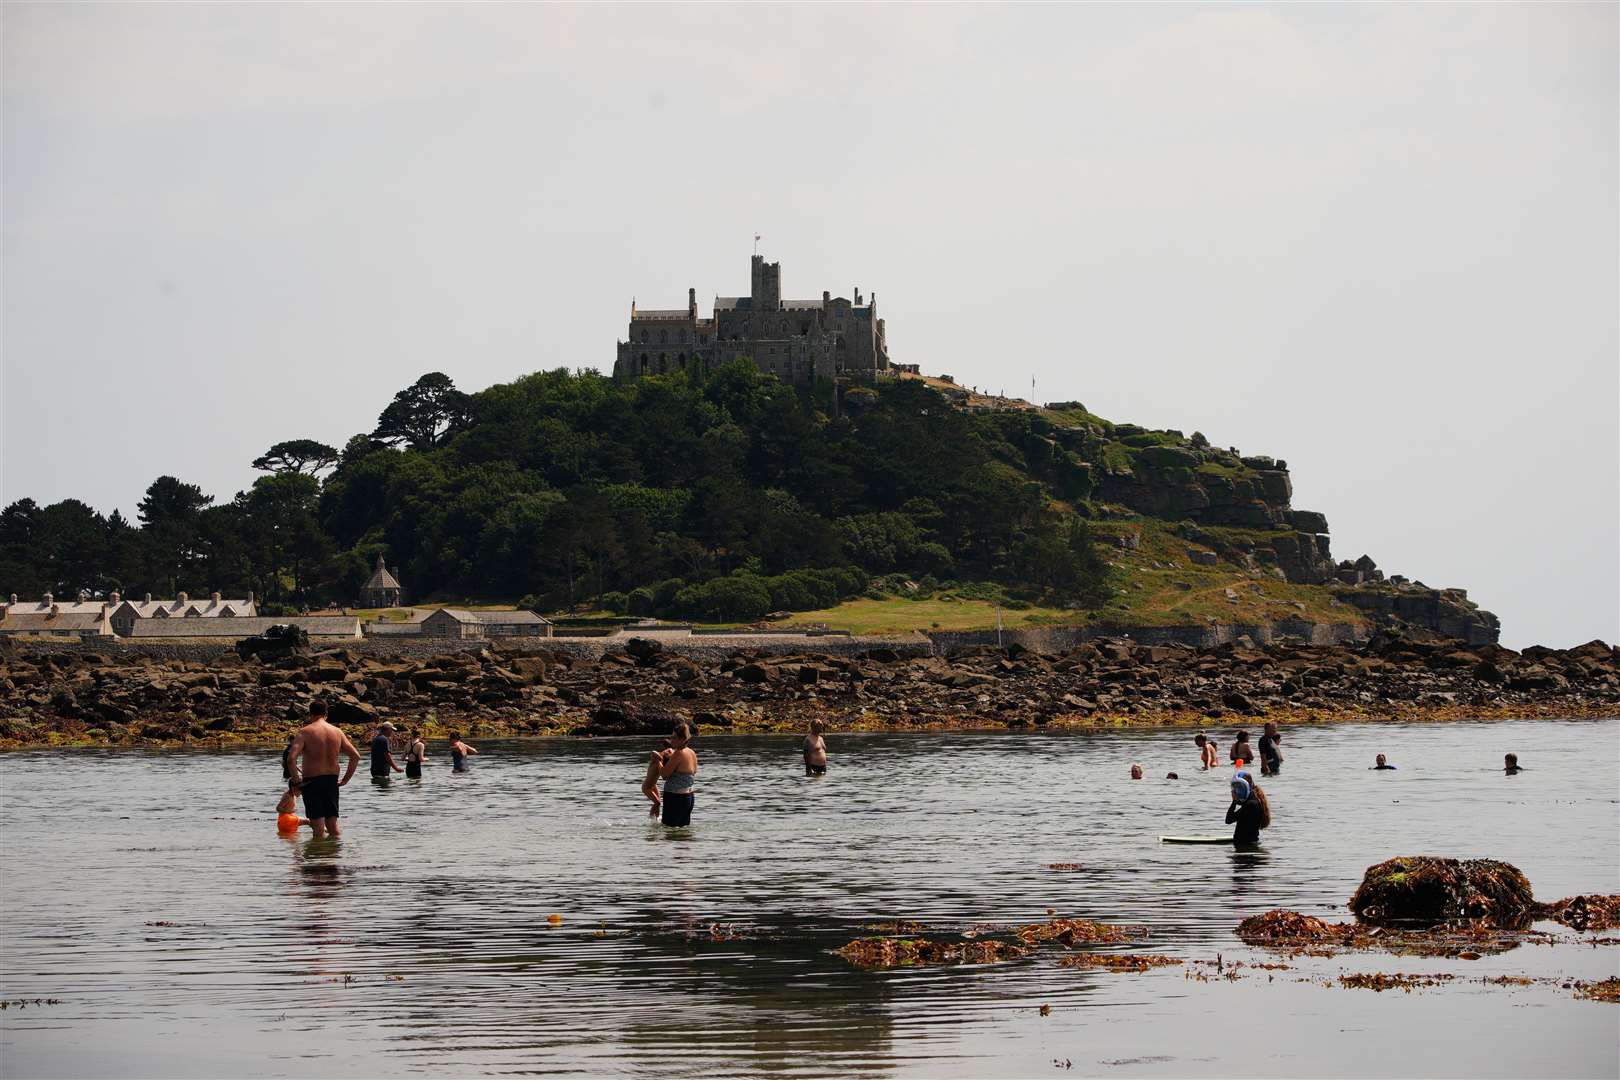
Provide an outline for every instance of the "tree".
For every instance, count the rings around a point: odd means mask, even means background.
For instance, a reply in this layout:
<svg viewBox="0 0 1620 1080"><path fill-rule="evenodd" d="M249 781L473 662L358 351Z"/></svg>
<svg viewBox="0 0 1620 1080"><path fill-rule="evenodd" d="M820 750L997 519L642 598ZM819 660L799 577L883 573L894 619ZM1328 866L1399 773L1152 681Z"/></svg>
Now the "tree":
<svg viewBox="0 0 1620 1080"><path fill-rule="evenodd" d="M142 524L146 563L144 578L161 592L174 593L182 580L187 579L198 558L198 532L201 512L213 503L213 497L204 495L198 485L184 483L173 476L162 476L152 483L137 507Z"/></svg>
<svg viewBox="0 0 1620 1080"><path fill-rule="evenodd" d="M339 459L338 450L315 440L298 439L275 443L266 453L252 461L252 467L257 470L280 473L308 471L309 475L315 475L336 465Z"/></svg>
<svg viewBox="0 0 1620 1080"><path fill-rule="evenodd" d="M396 446L403 444L417 451L432 450L470 420L471 402L467 395L457 390L448 376L436 371L422 376L410 387L399 392L381 414L372 438Z"/></svg>

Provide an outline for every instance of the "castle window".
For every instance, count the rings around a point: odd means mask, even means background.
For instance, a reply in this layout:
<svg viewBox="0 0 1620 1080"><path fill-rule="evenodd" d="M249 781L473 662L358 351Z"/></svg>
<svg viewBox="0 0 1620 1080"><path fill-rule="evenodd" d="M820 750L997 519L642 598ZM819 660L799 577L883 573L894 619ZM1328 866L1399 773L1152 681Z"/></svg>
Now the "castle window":
<svg viewBox="0 0 1620 1080"><path fill-rule="evenodd" d="M641 336L640 340L642 344L648 343L649 337L649 333L645 328L641 332Z"/></svg>
<svg viewBox="0 0 1620 1080"><path fill-rule="evenodd" d="M659 344L665 344L668 340L668 334L667 330L660 330L659 335Z"/></svg>

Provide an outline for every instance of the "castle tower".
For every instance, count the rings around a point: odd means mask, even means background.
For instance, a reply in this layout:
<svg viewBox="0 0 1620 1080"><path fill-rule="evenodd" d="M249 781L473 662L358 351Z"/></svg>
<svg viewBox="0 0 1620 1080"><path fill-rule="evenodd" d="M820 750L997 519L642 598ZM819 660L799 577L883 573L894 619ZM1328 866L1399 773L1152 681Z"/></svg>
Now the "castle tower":
<svg viewBox="0 0 1620 1080"><path fill-rule="evenodd" d="M780 280L780 263L765 263L763 256L756 255L752 256L751 272L751 288L752 306L755 311L779 309L781 297Z"/></svg>

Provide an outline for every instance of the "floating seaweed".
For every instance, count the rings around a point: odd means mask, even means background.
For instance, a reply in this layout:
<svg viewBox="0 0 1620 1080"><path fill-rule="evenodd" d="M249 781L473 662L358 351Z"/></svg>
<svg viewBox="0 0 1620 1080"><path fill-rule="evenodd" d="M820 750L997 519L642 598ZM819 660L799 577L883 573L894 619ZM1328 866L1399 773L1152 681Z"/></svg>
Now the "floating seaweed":
<svg viewBox="0 0 1620 1080"><path fill-rule="evenodd" d="M1078 871L1084 869L1084 865L1079 863L1060 863L1047 864L1047 869L1054 871Z"/></svg>
<svg viewBox="0 0 1620 1080"><path fill-rule="evenodd" d="M1060 958L1058 962L1061 966L1081 968L1098 968L1117 971L1142 972L1157 967L1184 964L1182 959L1162 955L1144 954L1122 954L1078 953Z"/></svg>
<svg viewBox="0 0 1620 1080"><path fill-rule="evenodd" d="M886 968L900 966L943 964L988 964L1027 957L1032 950L1004 941L994 940L955 942L924 938L863 938L854 940L837 950L836 954L852 964L863 967Z"/></svg>
<svg viewBox="0 0 1620 1080"><path fill-rule="evenodd" d="M1339 985L1348 988L1372 989L1376 992L1393 989L1400 989L1409 994L1413 988L1433 986L1452 980L1455 976L1441 973L1408 975L1400 973L1391 974L1379 973L1357 973L1341 976L1338 980Z"/></svg>
<svg viewBox="0 0 1620 1080"><path fill-rule="evenodd" d="M1576 996L1580 999L1616 1003L1620 1003L1620 978L1612 977L1601 981L1593 983L1589 982L1576 984Z"/></svg>
<svg viewBox="0 0 1620 1080"><path fill-rule="evenodd" d="M1398 929L1332 922L1286 910L1277 909L1242 920L1237 929L1238 938L1251 945L1290 950L1307 955L1327 956L1340 949L1372 949L1413 956L1448 956L1474 960L1485 954L1502 953L1526 943L1551 943L1551 936L1537 931L1504 929L1485 922L1459 925L1445 925L1424 929Z"/></svg>
<svg viewBox="0 0 1620 1080"><path fill-rule="evenodd" d="M1538 917L1551 919L1580 931L1599 931L1620 927L1620 895L1584 894L1563 899L1552 904L1537 904L1533 913Z"/></svg>
<svg viewBox="0 0 1620 1080"><path fill-rule="evenodd" d="M1141 926L1121 926L1080 919L1054 918L1045 923L1035 923L1014 927L1013 932L1025 945L1032 946L1054 942L1070 947L1079 944L1116 943L1147 935L1146 928Z"/></svg>

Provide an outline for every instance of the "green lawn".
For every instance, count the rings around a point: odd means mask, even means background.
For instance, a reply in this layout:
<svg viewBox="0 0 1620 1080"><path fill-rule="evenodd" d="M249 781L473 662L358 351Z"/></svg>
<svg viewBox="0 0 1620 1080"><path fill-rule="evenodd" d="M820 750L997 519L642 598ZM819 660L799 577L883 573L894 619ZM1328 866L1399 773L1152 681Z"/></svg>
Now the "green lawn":
<svg viewBox="0 0 1620 1080"><path fill-rule="evenodd" d="M960 599L947 601L937 598L922 600L891 598L880 600L859 598L819 611L794 613L792 618L773 625L782 628L823 624L833 629L847 630L857 634L900 634L929 629L952 630L995 629L997 624L996 606L990 601ZM1008 629L1040 624L1073 622L1080 613L1033 607L1024 610L1001 609L1001 626Z"/></svg>

